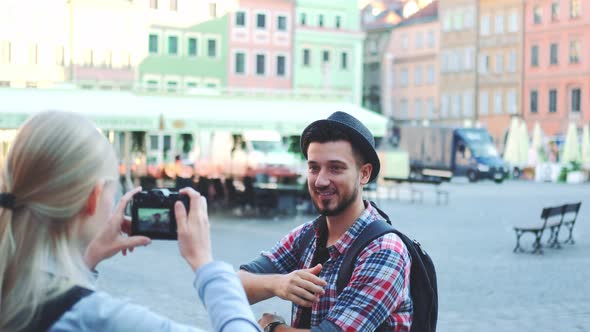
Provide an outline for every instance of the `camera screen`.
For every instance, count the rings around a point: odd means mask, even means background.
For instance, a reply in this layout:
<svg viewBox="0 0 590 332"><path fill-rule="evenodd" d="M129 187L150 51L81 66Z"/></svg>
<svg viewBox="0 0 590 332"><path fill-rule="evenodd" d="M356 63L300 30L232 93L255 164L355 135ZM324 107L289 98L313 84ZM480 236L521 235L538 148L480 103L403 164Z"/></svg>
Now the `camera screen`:
<svg viewBox="0 0 590 332"><path fill-rule="evenodd" d="M138 208L138 216L137 229L141 232L170 232L170 210L167 208Z"/></svg>

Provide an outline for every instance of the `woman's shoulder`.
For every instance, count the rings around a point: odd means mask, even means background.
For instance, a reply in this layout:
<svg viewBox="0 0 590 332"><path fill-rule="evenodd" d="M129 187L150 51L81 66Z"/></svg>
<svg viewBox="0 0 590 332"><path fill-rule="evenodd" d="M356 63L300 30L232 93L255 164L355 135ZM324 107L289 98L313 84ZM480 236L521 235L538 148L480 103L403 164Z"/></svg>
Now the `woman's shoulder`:
<svg viewBox="0 0 590 332"><path fill-rule="evenodd" d="M104 292L96 291L78 302L55 323L50 330L51 332L58 331L130 331L134 330L149 331L200 331L198 329L178 324L162 316L151 311L146 307L133 303L127 299L118 298Z"/></svg>

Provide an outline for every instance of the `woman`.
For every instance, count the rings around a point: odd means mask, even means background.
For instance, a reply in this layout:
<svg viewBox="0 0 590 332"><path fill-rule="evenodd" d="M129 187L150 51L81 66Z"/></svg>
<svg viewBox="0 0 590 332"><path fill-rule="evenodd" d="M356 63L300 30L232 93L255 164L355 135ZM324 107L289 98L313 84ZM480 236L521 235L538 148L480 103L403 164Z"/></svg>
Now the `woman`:
<svg viewBox="0 0 590 332"><path fill-rule="evenodd" d="M125 206L141 188L125 193L113 211L118 175L116 158L113 149L105 138L90 121L77 114L53 111L40 113L32 117L21 127L2 168L0 179L0 331L132 331L194 331L192 327L184 326L151 312L146 308L117 299L105 293L94 290L92 272L99 262L121 251L125 254L138 246L148 245L151 239L140 236L123 236L130 228L130 221L124 217ZM223 262L212 262L206 201L195 191L187 188L180 191L190 197L190 210L188 214L181 202L176 204L175 210L178 226L178 243L181 254L195 272L194 286L208 310L213 328L219 331L260 331L251 311L240 283L231 267Z"/></svg>

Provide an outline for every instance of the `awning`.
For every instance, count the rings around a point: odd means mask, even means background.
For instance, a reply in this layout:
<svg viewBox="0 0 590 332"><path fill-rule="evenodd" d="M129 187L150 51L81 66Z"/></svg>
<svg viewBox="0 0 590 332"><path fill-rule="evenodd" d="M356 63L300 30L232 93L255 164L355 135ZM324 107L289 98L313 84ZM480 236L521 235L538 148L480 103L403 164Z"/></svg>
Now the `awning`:
<svg viewBox="0 0 590 332"><path fill-rule="evenodd" d="M143 96L127 92L109 91L63 90L0 89L0 112L3 118L5 114L12 117L7 117L6 124L0 121L0 127L7 128L18 127L30 113L51 109L72 111L85 114L97 123L98 127L105 129L126 130L144 130L148 131L162 129L172 132L183 132L190 133L202 130L223 130L235 132L252 129L277 130L283 135L299 135L307 125L313 121L326 118L335 111L344 111L356 117L368 127L375 136L385 136L387 119L383 116L353 104L341 102L296 100L287 98L249 98L193 96ZM164 123L160 127L160 116Z"/></svg>

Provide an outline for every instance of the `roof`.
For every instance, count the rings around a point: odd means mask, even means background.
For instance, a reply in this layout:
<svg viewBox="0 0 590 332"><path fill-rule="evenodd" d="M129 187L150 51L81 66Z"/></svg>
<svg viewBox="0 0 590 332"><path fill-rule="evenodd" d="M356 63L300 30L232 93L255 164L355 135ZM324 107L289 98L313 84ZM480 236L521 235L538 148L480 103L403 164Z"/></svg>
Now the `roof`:
<svg viewBox="0 0 590 332"><path fill-rule="evenodd" d="M370 129L375 136L384 136L386 129L387 118L352 103L281 98L283 99L205 97L201 96L156 96L138 95L131 92L84 90L61 90L21 89L7 88L0 90L0 128L11 129L19 127L31 114L45 110L60 110L76 112L89 116L101 129L151 131L162 130L176 132L192 133L201 130L216 130L239 131L253 129L276 130L285 135L299 135L307 125L313 121L326 118L335 111L344 111L356 117Z"/></svg>
<svg viewBox="0 0 590 332"><path fill-rule="evenodd" d="M426 23L438 20L438 0L435 0L429 4L415 13L411 16L406 19L399 24L398 27L413 25L418 24Z"/></svg>

